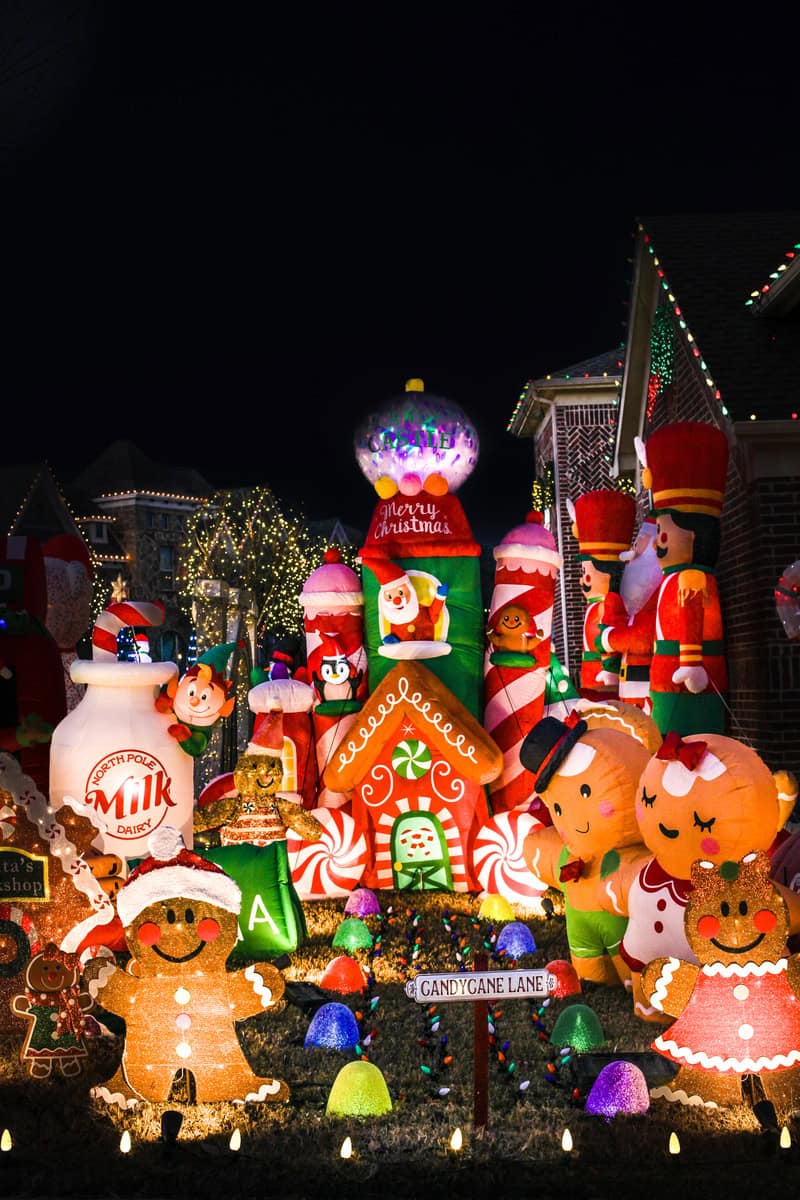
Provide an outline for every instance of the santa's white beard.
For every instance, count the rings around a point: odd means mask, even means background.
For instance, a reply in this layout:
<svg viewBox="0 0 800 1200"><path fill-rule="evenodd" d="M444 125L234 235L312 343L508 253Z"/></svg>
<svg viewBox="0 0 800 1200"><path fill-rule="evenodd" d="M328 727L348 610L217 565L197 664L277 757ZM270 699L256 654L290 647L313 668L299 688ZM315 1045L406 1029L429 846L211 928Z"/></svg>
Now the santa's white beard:
<svg viewBox="0 0 800 1200"><path fill-rule="evenodd" d="M663 573L652 543L643 553L628 561L623 571L620 591L627 613L632 616L639 612L662 582Z"/></svg>
<svg viewBox="0 0 800 1200"><path fill-rule="evenodd" d="M413 591L411 597L401 605L387 603L381 596L380 605L381 613L386 621L390 624L403 625L414 621L419 613L419 599Z"/></svg>

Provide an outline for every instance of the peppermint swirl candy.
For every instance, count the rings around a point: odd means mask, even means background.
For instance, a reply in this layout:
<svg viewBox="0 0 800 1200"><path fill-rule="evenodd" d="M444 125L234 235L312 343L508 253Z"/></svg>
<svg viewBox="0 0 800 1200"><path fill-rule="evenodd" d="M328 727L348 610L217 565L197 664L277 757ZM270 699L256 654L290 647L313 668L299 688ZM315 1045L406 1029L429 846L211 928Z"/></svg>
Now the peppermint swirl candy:
<svg viewBox="0 0 800 1200"><path fill-rule="evenodd" d="M392 755L392 766L395 772L401 777L408 780L415 780L420 778L428 772L432 763L431 751L423 741L416 739L410 739L400 742L395 748Z"/></svg>

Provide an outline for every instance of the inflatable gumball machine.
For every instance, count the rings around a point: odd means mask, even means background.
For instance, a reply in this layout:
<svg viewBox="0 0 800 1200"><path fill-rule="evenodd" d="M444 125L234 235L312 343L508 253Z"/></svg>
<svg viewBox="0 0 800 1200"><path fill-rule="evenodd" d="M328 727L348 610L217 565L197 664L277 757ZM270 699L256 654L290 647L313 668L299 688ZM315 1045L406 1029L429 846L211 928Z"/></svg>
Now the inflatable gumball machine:
<svg viewBox="0 0 800 1200"><path fill-rule="evenodd" d="M163 607L158 604L117 602L101 612L93 630L93 661L76 660L71 667L71 680L86 685L86 695L57 727L51 740L50 793L53 804L68 796L92 808L92 818L102 831L95 844L102 853L128 859L147 855L149 836L164 823L180 831L187 846L192 846L193 788L193 760L167 731L173 718L157 710L154 703L161 687L176 677L179 669L173 662L146 663L117 661L117 634L121 628L158 625L164 620Z"/></svg>

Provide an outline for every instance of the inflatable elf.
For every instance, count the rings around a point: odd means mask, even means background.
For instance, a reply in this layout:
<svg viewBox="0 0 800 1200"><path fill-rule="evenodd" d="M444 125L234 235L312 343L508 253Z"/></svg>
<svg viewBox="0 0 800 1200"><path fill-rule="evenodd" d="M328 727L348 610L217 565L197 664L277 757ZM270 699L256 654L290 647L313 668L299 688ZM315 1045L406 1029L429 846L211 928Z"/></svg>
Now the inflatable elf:
<svg viewBox="0 0 800 1200"><path fill-rule="evenodd" d="M665 426L650 436L645 447L636 445L645 467L641 482L652 491L653 511L657 521L656 550L664 576L657 598L656 632L651 669L652 716L663 734L672 730L680 734L724 732L724 694L727 684L722 620L714 569L719 552L721 510L723 505L728 461L728 445L725 433L708 424L687 422Z"/></svg>
<svg viewBox="0 0 800 1200"><path fill-rule="evenodd" d="M592 700L614 699L618 696L620 654L600 652L595 646L603 624L616 624L628 621L619 594L623 566L619 555L630 547L635 518L635 503L632 497L619 491L605 489L586 493L573 504L568 501L568 507L573 519L573 533L579 544L579 558L581 565L580 586L587 604L584 620L580 688L581 697Z"/></svg>

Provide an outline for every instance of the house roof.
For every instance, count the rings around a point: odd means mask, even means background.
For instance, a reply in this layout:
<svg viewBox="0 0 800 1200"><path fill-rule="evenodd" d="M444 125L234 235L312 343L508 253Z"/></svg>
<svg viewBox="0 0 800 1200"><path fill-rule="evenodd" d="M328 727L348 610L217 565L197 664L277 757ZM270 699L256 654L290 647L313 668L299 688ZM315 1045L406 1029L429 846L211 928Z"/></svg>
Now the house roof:
<svg viewBox="0 0 800 1200"><path fill-rule="evenodd" d="M396 735L404 718L414 723L424 740L428 740L455 768L463 777L482 785L498 777L503 768L503 754L491 737L433 673L414 659L399 664L388 673L367 700L335 752L324 774L324 785L336 791L348 791L355 787L369 770L388 741Z"/></svg>
<svg viewBox="0 0 800 1200"><path fill-rule="evenodd" d="M565 399L570 392L591 389L603 392L608 389L617 389L622 378L625 352L615 348L548 374L538 379L528 381L518 400L507 426L507 431L520 438L533 433L547 410L547 406L554 393L564 394Z"/></svg>
<svg viewBox="0 0 800 1200"><path fill-rule="evenodd" d="M42 541L60 533L80 534L69 506L64 498L61 487L46 462L0 467L0 534L14 533L33 536Z"/></svg>
<svg viewBox="0 0 800 1200"><path fill-rule="evenodd" d="M123 493L138 492L160 494L191 499L204 499L211 495L213 489L201 474L192 468L161 464L151 459L134 443L120 439L111 444L73 481L71 488L84 511L94 511L94 507L88 502L97 497Z"/></svg>
<svg viewBox="0 0 800 1200"><path fill-rule="evenodd" d="M760 419L788 419L800 406L800 302L772 316L768 304L760 311L746 304L752 292L759 290L782 263L791 262L786 256L800 239L800 211L766 213L734 213L649 216L639 218L663 270L664 277L703 358L732 420L747 420L753 412Z"/></svg>
<svg viewBox="0 0 800 1200"><path fill-rule="evenodd" d="M614 349L583 360L577 363L559 370L549 373L542 378L533 381L535 386L542 387L564 381L608 378L621 378L624 361L624 352L619 349Z"/></svg>

